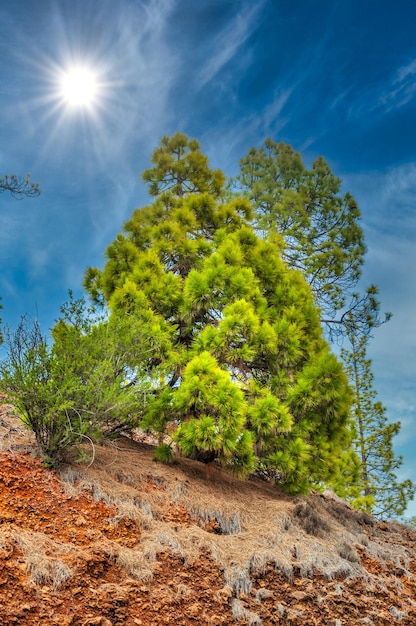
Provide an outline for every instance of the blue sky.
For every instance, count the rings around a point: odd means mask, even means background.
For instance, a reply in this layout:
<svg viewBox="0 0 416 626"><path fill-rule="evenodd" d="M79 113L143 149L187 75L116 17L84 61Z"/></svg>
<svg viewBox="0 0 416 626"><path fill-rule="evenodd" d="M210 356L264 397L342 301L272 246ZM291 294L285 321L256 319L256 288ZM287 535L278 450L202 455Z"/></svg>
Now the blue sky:
<svg viewBox="0 0 416 626"><path fill-rule="evenodd" d="M402 420L402 432L396 439L395 451L406 459L400 477L416 479L416 274L414 270L416 258L416 4L411 0L175 0L2 0L0 7L0 173L32 174L43 190L40 198L17 201L5 194L0 195L0 285L4 322L16 326L22 314L37 315L46 331L56 318L70 288L78 295L86 266L103 266L103 253L133 209L146 203L149 196L139 178L161 136L179 130L199 139L212 164L230 175L236 174L239 160L251 146L259 146L267 137L288 142L301 152L307 165L322 154L360 204L368 251L362 286L377 283L384 311L393 311L393 319L377 331L371 345L376 387L391 420ZM81 64L95 68L99 89L95 106L88 108L69 107L58 94L59 78L68 67ZM409 514L416 515L416 502L409 507Z"/></svg>

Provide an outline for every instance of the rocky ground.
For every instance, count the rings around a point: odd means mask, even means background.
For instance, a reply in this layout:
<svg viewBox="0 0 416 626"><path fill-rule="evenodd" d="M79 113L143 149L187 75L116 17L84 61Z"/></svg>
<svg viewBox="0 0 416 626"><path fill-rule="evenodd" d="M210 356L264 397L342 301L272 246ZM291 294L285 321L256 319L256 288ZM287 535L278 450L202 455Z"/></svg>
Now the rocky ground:
<svg viewBox="0 0 416 626"><path fill-rule="evenodd" d="M291 498L259 480L243 482L216 469L209 479L202 465L182 458L171 468L153 462L153 448L149 443L122 438L90 451L88 462L70 464L57 473L44 468L33 453L33 441L8 405L0 405L0 625L33 624L68 626L201 625L278 624L339 626L365 624L416 624L416 531L398 524L389 524L352 510L330 494L315 494L305 498Z"/></svg>

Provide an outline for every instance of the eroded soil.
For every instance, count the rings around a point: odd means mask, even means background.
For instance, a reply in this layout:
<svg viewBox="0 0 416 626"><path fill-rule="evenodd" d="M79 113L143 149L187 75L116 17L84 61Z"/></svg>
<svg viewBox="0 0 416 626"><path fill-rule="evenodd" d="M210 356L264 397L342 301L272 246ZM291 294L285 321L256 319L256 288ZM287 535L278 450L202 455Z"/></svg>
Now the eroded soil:
<svg viewBox="0 0 416 626"><path fill-rule="evenodd" d="M176 625L293 624L337 626L365 624L416 624L416 535L411 529L361 516L329 496L314 495L300 499L290 498L261 481L242 482L218 470L208 479L201 465L181 458L173 468L154 463L152 446L124 439L96 449L93 464L69 465L58 473L45 469L33 454L33 443L9 407L2 406L0 418L0 625L37 624L67 626Z"/></svg>

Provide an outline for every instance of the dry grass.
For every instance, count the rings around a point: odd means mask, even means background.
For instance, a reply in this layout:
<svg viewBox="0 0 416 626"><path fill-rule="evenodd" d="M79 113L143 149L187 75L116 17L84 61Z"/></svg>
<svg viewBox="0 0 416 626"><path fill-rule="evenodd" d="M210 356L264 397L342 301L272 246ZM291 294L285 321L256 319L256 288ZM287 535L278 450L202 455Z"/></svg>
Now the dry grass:
<svg viewBox="0 0 416 626"><path fill-rule="evenodd" d="M142 550L133 549L122 547L119 551L117 558L117 562L125 571L129 577L144 582L149 582L153 577L154 566L156 559L156 552L152 555L146 553Z"/></svg>
<svg viewBox="0 0 416 626"><path fill-rule="evenodd" d="M273 596L272 592L266 588L261 588L257 590L255 597L256 601L260 604L261 604L263 600Z"/></svg>
<svg viewBox="0 0 416 626"><path fill-rule="evenodd" d="M397 609L396 607L392 606L390 608L390 612L394 619L400 622L405 616L406 618L406 613Z"/></svg>
<svg viewBox="0 0 416 626"><path fill-rule="evenodd" d="M99 572L105 572L107 582L98 587L103 598L123 604L129 602L128 589L158 586L159 571L164 585L167 568L176 565L184 569L184 578L176 574L165 588L178 605L199 601L188 574L194 566L207 565L206 556L210 556L223 573L223 580L213 592L216 601L230 610L237 624L258 626L272 610L278 623L307 623L309 615L301 612L304 604L291 600L292 590L298 588L299 578L318 607L327 607L329 601L343 605L348 602L352 582L370 598L390 597L391 606L387 605L392 623L408 622L412 604L401 600L415 584L413 543L415 530L396 524L384 525L366 514L356 512L332 494L314 494L306 498L290 498L273 486L258 480L243 482L217 468L209 480L202 464L179 458L177 464L169 467L153 461L154 449L148 445L121 438L113 443L97 446L94 464L68 465L59 472L62 487L71 496L88 493L94 500L105 503L113 510L103 522L103 531L85 535L82 546L63 544L40 533L23 531L17 528L0 530L0 555L11 560L16 558L20 568L24 568L32 585L49 587L55 591L63 587L68 594L72 579L77 580L84 575L98 581ZM376 624L376 611L371 610L356 623ZM176 558L172 562L165 557L169 554ZM276 585L273 569L279 574ZM22 434L12 431L13 438Z"/></svg>
<svg viewBox="0 0 416 626"><path fill-rule="evenodd" d="M18 450L29 450L35 443L33 434L30 431L23 427L22 422L16 414L12 405L1 403L6 398L0 394L0 451L8 451L12 452Z"/></svg>
<svg viewBox="0 0 416 626"><path fill-rule="evenodd" d="M343 526L341 533L335 530L332 521L336 523L333 514L320 504L320 496L296 503L277 489L260 481L243 482L217 468L212 478L207 480L203 465L182 458L179 464L168 468L153 461L153 451L150 447L123 439L114 445L98 448L94 466L75 472L71 468L60 474L71 493L86 489L97 499L117 508L118 513L112 520L115 524L125 516L138 520L142 530L141 543L151 541L158 551L168 550L180 555L185 563L197 559L201 550L208 550L216 562L224 569L225 585L231 588L234 598L251 591L251 574L265 571L266 565L271 564L290 581L297 574L310 576L319 571L329 578L357 575L359 568L358 556L352 547L347 553L346 545L354 546L355 542ZM118 562L131 576L140 578L142 571L152 571L152 563L134 550L118 557ZM180 505L189 511L195 522L195 526L176 525L174 534L170 530L172 523L162 521L164 511L168 505ZM219 534L207 533L203 524L213 521L218 524ZM312 537L309 541L300 540L300 528ZM302 548L295 548L301 542Z"/></svg>
<svg viewBox="0 0 416 626"><path fill-rule="evenodd" d="M131 579L147 582L152 579L158 553L167 552L180 557L184 564L195 562L203 551L208 552L224 572L224 593L234 600L235 620L256 625L257 615L244 613L240 598L253 592L253 575L263 574L271 565L290 582L297 576L311 577L318 573L330 580L359 577L367 582L369 590L382 589L383 577L370 576L361 563L356 547L387 565L392 563L410 578L409 564L410 556L400 542L400 529L396 530L399 541L388 544L377 538L373 518L358 513L330 495L296 499L290 498L274 487L257 480L243 482L219 469L207 480L203 465L183 458L177 465L167 467L153 461L153 447L121 439L109 445L97 446L95 463L91 466L69 466L60 471L63 488L73 496L85 491L117 511L109 521L116 526L129 519L135 521L140 529L140 539L137 547L123 547L108 540L104 548ZM35 553L32 547L33 558L25 557L32 580L58 586L71 574L61 555L48 553L43 549ZM182 507L188 511L195 524L165 521L166 511L173 507ZM269 596L267 590L257 591L256 600L260 603ZM206 531L205 526L212 522L218 526L217 534ZM176 590L179 598L189 593L186 587ZM25 555L32 551L25 548Z"/></svg>
<svg viewBox="0 0 416 626"><path fill-rule="evenodd" d="M325 537L330 531L330 526L326 520L320 515L316 509L316 505L312 507L311 502L305 501L298 504L293 511L293 515L300 526L309 534L318 537Z"/></svg>
<svg viewBox="0 0 416 626"><path fill-rule="evenodd" d="M357 563L361 560L355 549L351 544L345 542L343 543L342 543L339 549L339 555L344 559L352 563Z"/></svg>
<svg viewBox="0 0 416 626"><path fill-rule="evenodd" d="M14 538L22 551L29 576L31 581L37 585L51 585L55 591L65 584L67 580L71 578L73 573L70 567L59 557L63 555L67 556L73 550L66 544L61 544L52 540L42 533L21 531L14 534Z"/></svg>
<svg viewBox="0 0 416 626"><path fill-rule="evenodd" d="M236 598L233 598L231 606L232 610L232 614L234 618L237 622L242 622L251 626L258 626L261 624L261 620L259 616L253 612L247 610L241 602L241 601Z"/></svg>
<svg viewBox="0 0 416 626"><path fill-rule="evenodd" d="M198 504L191 505L186 502L186 507L194 519L200 521L203 525L210 522L216 522L218 529L218 534L229 535L239 534L241 531L241 522L239 514L235 512L229 512L227 513L222 510L214 509L207 509L202 507ZM186 500L181 503L185 505Z"/></svg>

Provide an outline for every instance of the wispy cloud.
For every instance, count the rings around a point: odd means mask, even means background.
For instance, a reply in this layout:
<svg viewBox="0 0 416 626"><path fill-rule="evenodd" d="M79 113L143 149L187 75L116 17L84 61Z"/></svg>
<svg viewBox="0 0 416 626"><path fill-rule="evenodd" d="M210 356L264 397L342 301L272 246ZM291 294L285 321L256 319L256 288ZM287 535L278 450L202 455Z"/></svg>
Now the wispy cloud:
<svg viewBox="0 0 416 626"><path fill-rule="evenodd" d="M266 0L262 0L255 3L247 3L244 7L225 27L215 38L212 45L213 54L199 72L199 86L202 87L216 76L226 64L232 60L256 28Z"/></svg>
<svg viewBox="0 0 416 626"><path fill-rule="evenodd" d="M274 133L279 130L285 125L287 118L282 116L282 113L293 91L293 86L288 88L279 90L275 92L274 99L269 105L265 107L264 111L261 117L261 123L267 135L272 128Z"/></svg>
<svg viewBox="0 0 416 626"><path fill-rule="evenodd" d="M413 357L416 350L416 328L415 324L416 296L416 276L412 269L416 266L416 217L415 213L416 199L416 163L408 163L384 172L371 172L345 177L347 186L359 200L363 218L363 226L368 248L363 280L366 285L373 283L381 287L380 298L383 311L390 311L394 314L392 320L377 331L371 344L373 353L379 363L380 371L385 368L386 378L394 379L398 389L402 381L416 378L416 364Z"/></svg>
<svg viewBox="0 0 416 626"><path fill-rule="evenodd" d="M385 90L381 95L379 99L379 104L385 111L389 111L393 109L397 109L405 105L411 101L416 94L416 59L411 62L398 68L390 82L387 86Z"/></svg>
<svg viewBox="0 0 416 626"><path fill-rule="evenodd" d="M268 136L275 140L290 118L290 114L286 109L293 89L289 88L275 91L271 100L262 111L253 112L229 124L221 125L215 128L211 128L204 134L200 138L203 148L210 156L213 165L223 170L227 176L236 176L239 161L252 146L259 147Z"/></svg>
<svg viewBox="0 0 416 626"><path fill-rule="evenodd" d="M371 82L365 87L358 81L347 88L333 101L332 108L347 106L347 114L350 119L365 119L369 122L379 122L381 117L393 111L399 110L412 102L416 95L416 59L410 62L400 66L386 75Z"/></svg>

